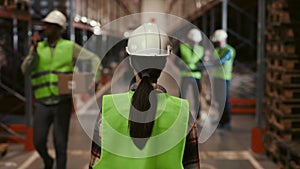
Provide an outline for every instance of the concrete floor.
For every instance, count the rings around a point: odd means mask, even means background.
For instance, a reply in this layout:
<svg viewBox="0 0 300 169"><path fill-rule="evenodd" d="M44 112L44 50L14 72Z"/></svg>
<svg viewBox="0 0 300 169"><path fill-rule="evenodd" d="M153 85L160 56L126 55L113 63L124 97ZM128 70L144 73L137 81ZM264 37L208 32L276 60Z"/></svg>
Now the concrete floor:
<svg viewBox="0 0 300 169"><path fill-rule="evenodd" d="M233 115L232 120L232 131L220 130L216 130L212 136L205 143L199 144L200 150L201 168L206 169L241 169L239 168L248 169L269 169L276 168L275 164L263 155L252 154L250 149L251 145L251 129L254 125L254 119L253 115ZM87 169L90 156L90 145L91 141L87 135L83 130L75 114L72 118L71 124L68 155L68 169ZM0 159L0 169L42 169L43 165L41 160L35 151L29 152L23 152L23 145L14 144L10 144L7 155ZM52 147L52 140L49 139L50 154L54 154Z"/></svg>
<svg viewBox="0 0 300 169"><path fill-rule="evenodd" d="M223 169L241 169L239 168L248 169L273 169L277 166L264 155L255 154L251 150L251 130L255 124L254 115L233 115L232 120L232 128L230 131L217 129L212 136L212 137L202 144L200 144L200 157L202 164L201 168L216 169L222 168Z"/></svg>
<svg viewBox="0 0 300 169"><path fill-rule="evenodd" d="M201 168L206 169L271 169L276 168L276 165L263 155L253 154L250 149L251 145L251 130L255 125L255 120L254 115L232 115L232 128L230 131L217 129L213 134L206 142L199 144L199 148L201 164ZM88 124L83 128L86 130L93 128L96 115L99 110L90 111L90 115L84 108L88 104L81 104L77 103L78 107L82 106L84 111L82 111L84 116L79 121L75 114L72 116L69 139L68 160L68 169L87 169L90 156L90 152L91 142L90 138L83 129L81 125L83 123ZM29 152L23 152L23 145L10 144L7 155L0 159L0 169L42 169L43 167L42 161L35 151ZM127 91L129 86L125 84L122 87L122 81L126 81L127 77L122 75L125 71L121 69L121 75L114 84L120 85L115 89ZM163 81L167 82L172 78L164 77L162 83L172 95L176 95L178 92L176 89L176 83L163 84ZM51 134L49 140L50 154L54 154L51 136ZM102 94L108 92L109 88L104 86Z"/></svg>

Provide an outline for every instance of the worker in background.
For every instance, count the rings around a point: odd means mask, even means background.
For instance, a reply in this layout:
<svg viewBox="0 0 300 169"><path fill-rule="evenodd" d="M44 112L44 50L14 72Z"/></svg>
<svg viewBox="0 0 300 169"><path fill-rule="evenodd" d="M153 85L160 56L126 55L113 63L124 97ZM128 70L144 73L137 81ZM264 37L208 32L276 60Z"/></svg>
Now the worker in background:
<svg viewBox="0 0 300 169"><path fill-rule="evenodd" d="M217 69L214 69L213 73L214 81L215 79L215 84L220 84L225 81L225 105L224 109L219 125L220 128L228 129L232 128L230 123L231 119L231 112L230 107L229 98L230 80L232 79L232 75L233 65L236 54L236 52L234 48L228 44L227 43L227 39L228 35L225 31L220 29L215 31L212 38L212 42L214 43L216 55L217 58L220 59L221 64L221 68Z"/></svg>
<svg viewBox="0 0 300 169"><path fill-rule="evenodd" d="M65 15L59 11L55 10L47 15L43 20L44 24L44 34L47 40L41 41L37 33L33 38L33 42L28 55L23 62L21 67L24 74L31 74L33 92L36 100L33 127L33 141L36 149L43 160L46 169L52 169L55 160L48 154L47 143L47 138L50 126L53 124L53 136L55 151L57 169L66 169L67 159L67 148L69 125L72 108L72 99L71 94L61 95L58 92L58 88L57 83L59 74L73 73L74 68L74 64L80 52L81 52L81 57L92 60L94 73L96 71L95 82L99 80L98 68L99 60L97 56L73 42L68 40L62 39L61 35L66 28L67 21Z"/></svg>
<svg viewBox="0 0 300 169"><path fill-rule="evenodd" d="M190 114L187 100L172 96L167 93L165 88L157 83L159 77L167 61L167 57L171 54L170 49L168 36L153 23L145 23L132 32L129 38L126 50L129 55L129 59L130 65L135 74L133 82L128 92L107 95L103 96L102 105L102 111L96 124L91 154L90 167L95 169L114 168L124 168L152 169L156 168L173 169L179 169L188 168L199 169L199 161L196 126Z"/></svg>
<svg viewBox="0 0 300 169"><path fill-rule="evenodd" d="M188 70L184 71L182 69L180 73L182 78L181 83L181 97L187 99L188 97L188 89L190 85L192 88L193 99L195 102L193 106L191 106L191 107L196 114L197 118L199 118L200 114L199 115L200 109L199 95L201 92L201 71L199 67L201 60L204 55L204 51L203 47L199 44L202 40L202 36L200 31L194 28L189 31L187 36L190 41L189 43L184 43L180 44L180 53L179 53L181 58L187 66ZM194 88L197 87L192 85L196 83L198 88Z"/></svg>

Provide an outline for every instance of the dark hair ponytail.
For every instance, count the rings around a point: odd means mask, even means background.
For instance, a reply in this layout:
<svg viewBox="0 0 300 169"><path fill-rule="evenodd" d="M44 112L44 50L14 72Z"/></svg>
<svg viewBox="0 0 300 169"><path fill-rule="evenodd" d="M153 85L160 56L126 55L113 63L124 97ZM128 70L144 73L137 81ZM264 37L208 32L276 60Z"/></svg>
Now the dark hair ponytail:
<svg viewBox="0 0 300 169"><path fill-rule="evenodd" d="M129 125L130 135L133 140L137 146L137 147L141 149L143 148L145 144L147 139L151 136L154 124L154 120L156 115L157 101L157 93L152 85L153 81L152 81L150 76L148 73L142 72L144 73L140 73L141 80L138 86L133 95L132 100L132 105L130 109L129 120ZM140 139L140 138L144 138L145 139Z"/></svg>
<svg viewBox="0 0 300 169"><path fill-rule="evenodd" d="M144 147L146 142L151 136L154 125L154 121L156 116L157 102L157 95L158 91L154 89L152 83L157 83L157 79L159 78L161 72L165 65L166 61L166 57L148 57L130 56L132 60L132 67L138 72L138 75L141 79L132 97L128 124L129 130L130 135L136 146L141 149ZM151 64L156 63L156 68L150 68L149 62ZM147 68L143 70L142 68Z"/></svg>

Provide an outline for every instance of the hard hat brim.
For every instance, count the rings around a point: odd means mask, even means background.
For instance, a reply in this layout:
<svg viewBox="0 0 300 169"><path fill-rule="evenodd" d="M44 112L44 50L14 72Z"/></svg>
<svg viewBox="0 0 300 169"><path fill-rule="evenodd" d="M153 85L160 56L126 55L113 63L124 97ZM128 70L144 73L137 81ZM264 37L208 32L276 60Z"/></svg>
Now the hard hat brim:
<svg viewBox="0 0 300 169"><path fill-rule="evenodd" d="M55 22L49 21L45 19L43 19L42 22L52 24L57 25L63 29L67 28L65 27L67 26L63 26Z"/></svg>
<svg viewBox="0 0 300 169"><path fill-rule="evenodd" d="M137 53L131 53L129 50L128 46L125 48L127 53L130 55L139 56L148 56L146 57L153 56L169 56L171 53L171 47L169 44L167 47L167 53L158 54L156 53L151 53L147 54L145 53L141 54Z"/></svg>

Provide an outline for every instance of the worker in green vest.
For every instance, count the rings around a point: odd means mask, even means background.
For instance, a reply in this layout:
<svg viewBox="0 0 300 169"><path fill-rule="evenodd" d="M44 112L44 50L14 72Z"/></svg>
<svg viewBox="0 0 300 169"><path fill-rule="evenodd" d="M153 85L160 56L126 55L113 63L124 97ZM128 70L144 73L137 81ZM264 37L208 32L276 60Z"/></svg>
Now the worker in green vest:
<svg viewBox="0 0 300 169"><path fill-rule="evenodd" d="M92 60L94 72L97 72L96 78L93 79L97 82L99 78L99 70L98 66L100 62L97 56L73 42L61 38L61 34L66 28L67 21L65 15L59 11L55 10L47 15L43 20L45 28L43 32L47 40L42 41L36 33L33 38L33 42L28 55L24 60L21 67L23 72L31 75L32 82L31 80L35 101L35 109L33 125L33 140L36 150L42 158L46 169L52 169L54 160L48 153L47 144L47 139L50 126L53 124L53 134L57 169L66 169L67 159L67 148L69 125L73 105L71 94L62 95L58 93L58 74L73 74L74 68L73 64L81 51L82 58Z"/></svg>
<svg viewBox="0 0 300 169"><path fill-rule="evenodd" d="M132 32L128 40L126 50L129 55L129 60L131 68L134 72L135 83L131 85L129 92L111 94L103 96L102 103L102 110L96 128L99 139L100 149L94 149L95 145L93 143L92 155L98 151L98 157L93 156L90 163L90 167L94 169L118 169L122 168L127 169L135 168L142 169L179 169L190 168L199 169L199 160L197 142L197 138L190 138L195 135L195 123L190 121L189 105L187 100L183 99L167 94L163 86L157 83L159 77L166 64L167 58L170 54L169 38L155 23L145 23ZM190 140L197 144L191 146ZM189 153L194 155L189 159Z"/></svg>
<svg viewBox="0 0 300 169"><path fill-rule="evenodd" d="M202 40L202 36L200 30L194 28L189 31L187 36L189 42L180 44L180 56L183 61L186 65L188 69L182 69L180 73L182 78L181 81L181 97L187 99L188 97L188 90L191 86L193 96L192 96L194 101L195 101L191 107L192 111L197 117L198 118L200 114L199 115L200 109L199 95L201 92L201 71L199 68L200 63L201 65L201 60L204 55L204 48L199 44ZM197 86L194 85L196 84Z"/></svg>
<svg viewBox="0 0 300 169"><path fill-rule="evenodd" d="M223 113L219 123L219 127L222 128L226 129L230 129L231 127L230 120L231 122L231 114L230 109L229 98L230 80L232 79L232 75L233 65L236 54L236 52L234 48L228 44L227 45L227 40L228 36L226 32L226 31L220 29L215 31L212 38L212 42L214 43L215 47L215 57L220 60L220 67L214 69L212 73L212 74L214 78L215 84L220 84L224 82L225 82L225 105ZM214 99L218 99L221 97L215 96L216 98ZM217 93L218 95L218 92L214 92Z"/></svg>

